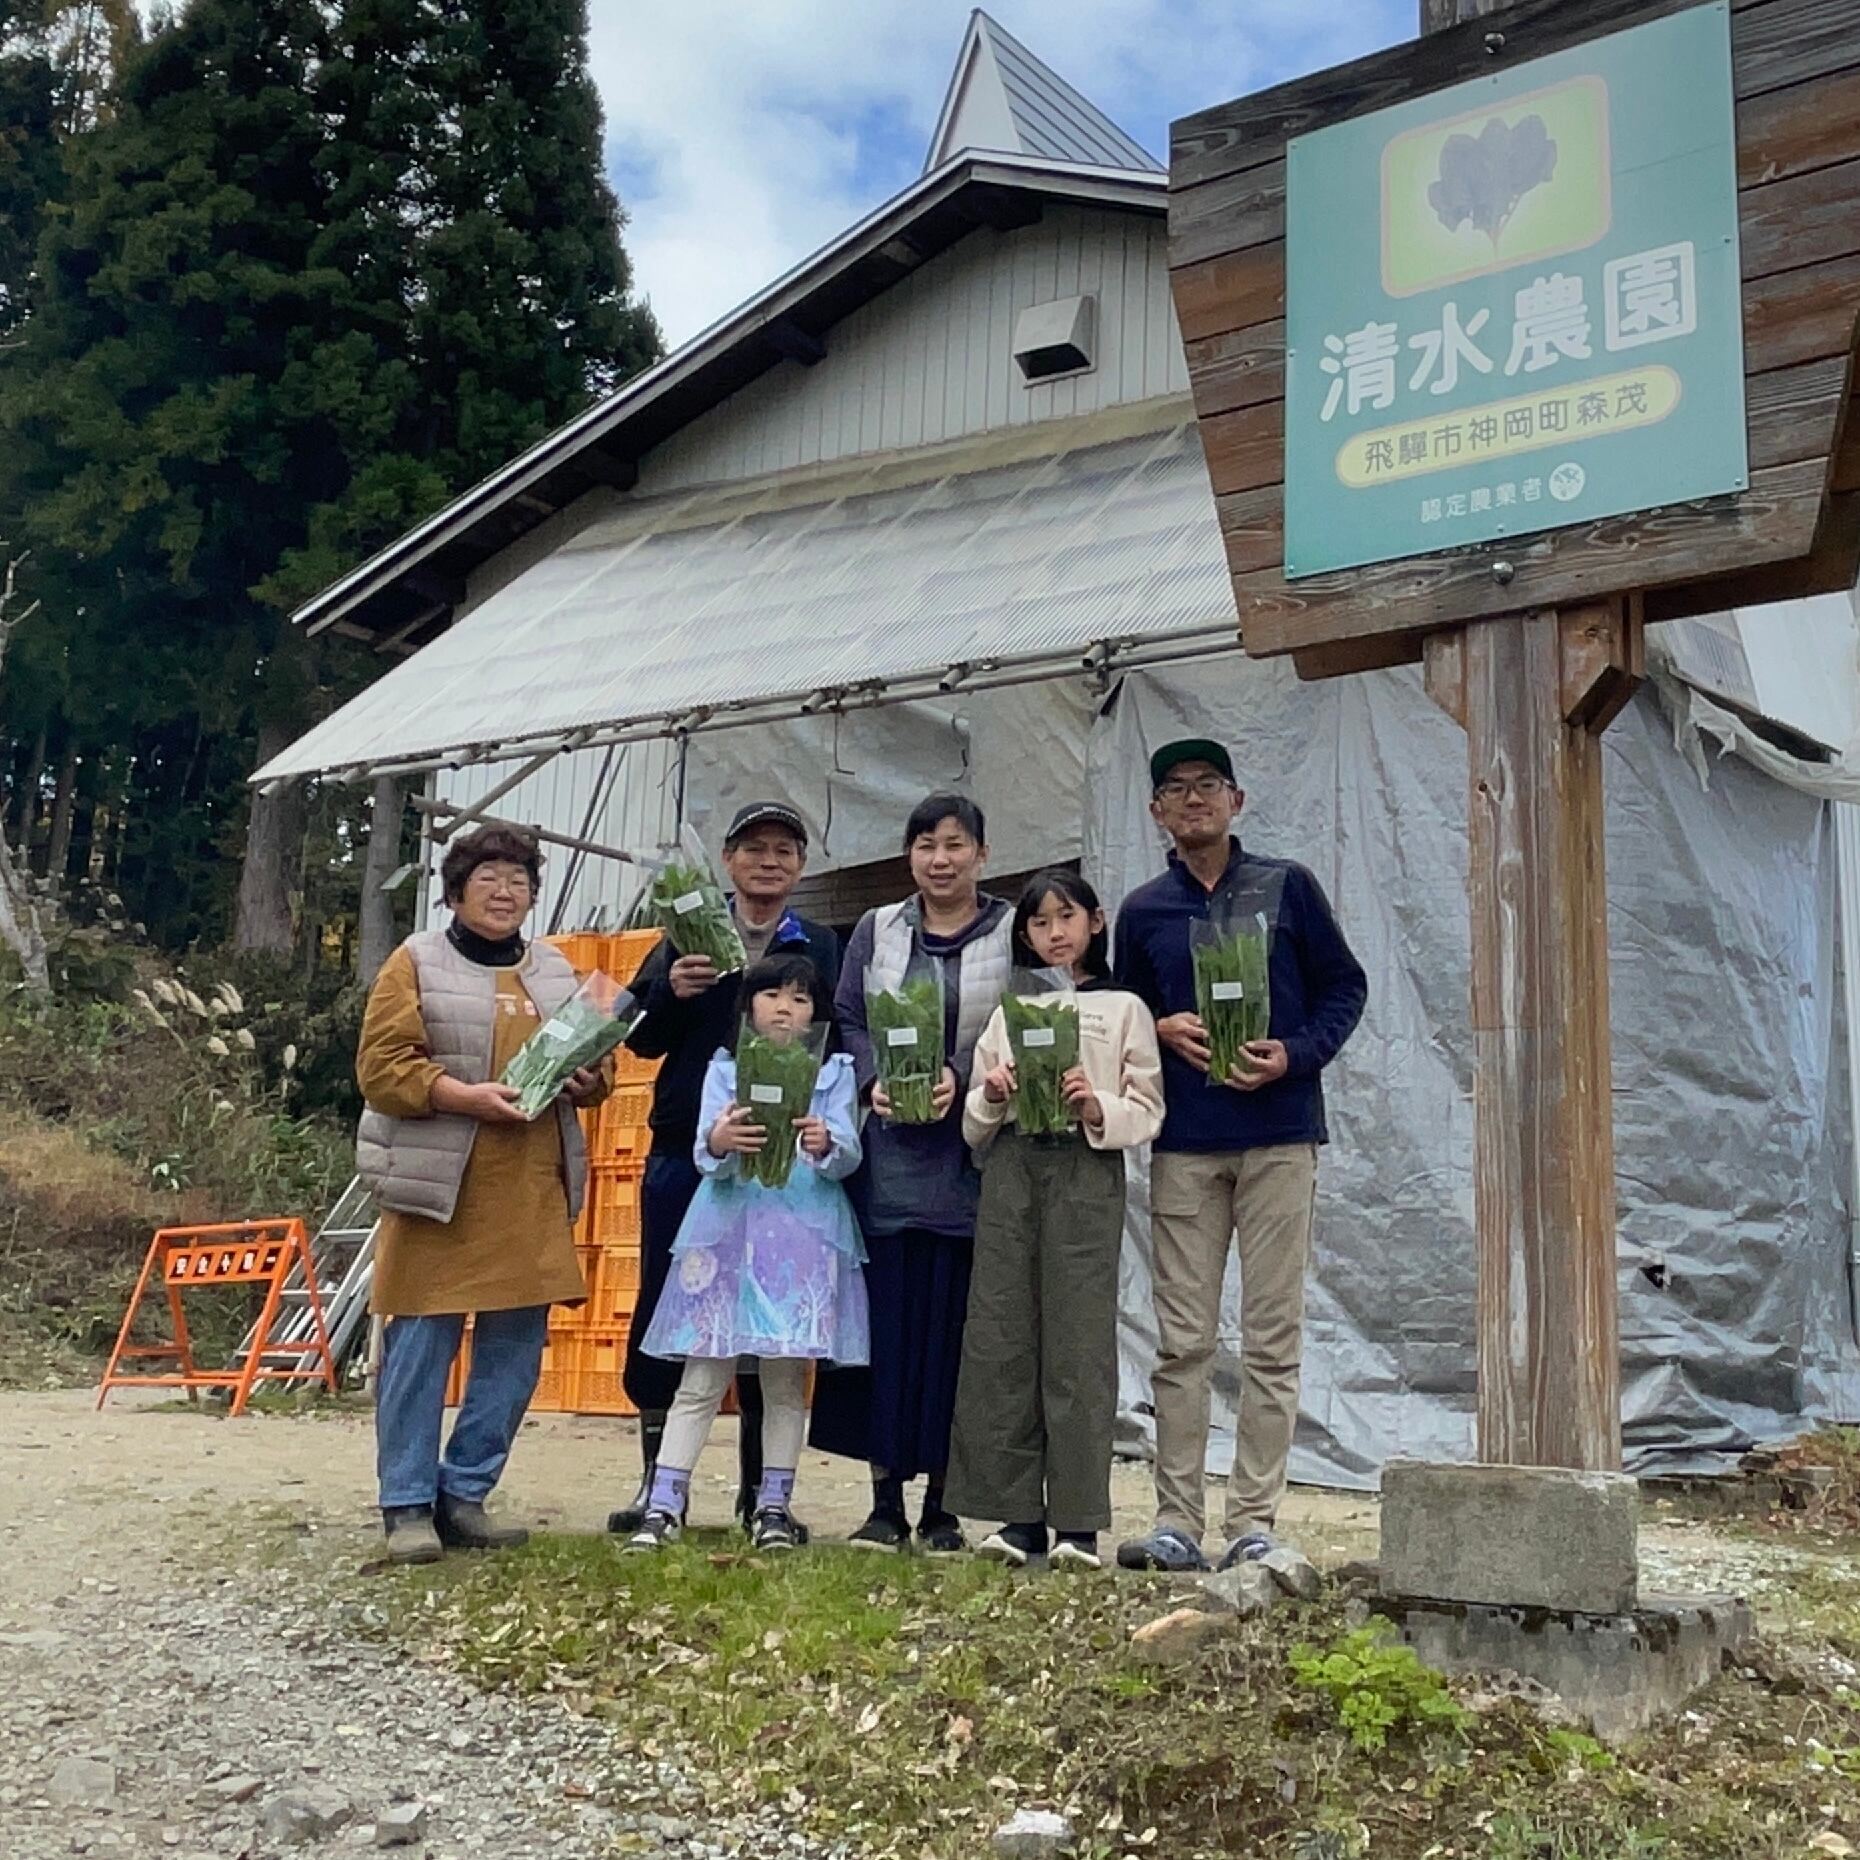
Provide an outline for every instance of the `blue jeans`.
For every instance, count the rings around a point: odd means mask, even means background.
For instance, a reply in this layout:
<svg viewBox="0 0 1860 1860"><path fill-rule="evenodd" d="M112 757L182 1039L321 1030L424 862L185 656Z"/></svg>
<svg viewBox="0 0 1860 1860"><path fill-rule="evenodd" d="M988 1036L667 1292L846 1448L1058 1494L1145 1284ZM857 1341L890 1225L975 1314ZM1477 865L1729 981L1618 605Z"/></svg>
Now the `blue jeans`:
<svg viewBox="0 0 1860 1860"><path fill-rule="evenodd" d="M462 1313L390 1317L386 1323L376 1405L377 1467L380 1506L394 1508L432 1505L440 1491L462 1500L481 1502L497 1484L537 1383L546 1336L548 1305L477 1313L470 1371L462 1402L442 1459L440 1442L447 1379L466 1323Z"/></svg>

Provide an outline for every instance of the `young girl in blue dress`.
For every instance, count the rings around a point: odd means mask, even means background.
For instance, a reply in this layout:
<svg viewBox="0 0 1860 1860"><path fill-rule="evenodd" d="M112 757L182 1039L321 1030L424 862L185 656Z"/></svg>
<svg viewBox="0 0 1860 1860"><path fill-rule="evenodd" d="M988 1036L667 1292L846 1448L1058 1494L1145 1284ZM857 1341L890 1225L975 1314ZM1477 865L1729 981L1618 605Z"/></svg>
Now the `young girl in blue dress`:
<svg viewBox="0 0 1860 1860"><path fill-rule="evenodd" d="M682 1378L668 1417L644 1521L627 1547L646 1552L678 1539L693 1469L741 1355L758 1357L763 1395L763 1473L751 1523L752 1543L760 1551L788 1550L802 1541L790 1507L804 1430L806 1365L810 1360L860 1366L869 1360L869 1329L862 1242L842 1183L860 1164L853 1063L844 1053L823 1060L807 1116L797 1119L798 1155L786 1185L776 1189L743 1179L738 1159L761 1150L767 1135L736 1096L736 1060L720 1049L708 1064L694 1158L703 1179L674 1243L670 1275L642 1345L651 1356L684 1361ZM752 966L741 987L746 1017L756 1033L780 1043L831 1017L831 1004L816 968L803 956L784 954Z"/></svg>

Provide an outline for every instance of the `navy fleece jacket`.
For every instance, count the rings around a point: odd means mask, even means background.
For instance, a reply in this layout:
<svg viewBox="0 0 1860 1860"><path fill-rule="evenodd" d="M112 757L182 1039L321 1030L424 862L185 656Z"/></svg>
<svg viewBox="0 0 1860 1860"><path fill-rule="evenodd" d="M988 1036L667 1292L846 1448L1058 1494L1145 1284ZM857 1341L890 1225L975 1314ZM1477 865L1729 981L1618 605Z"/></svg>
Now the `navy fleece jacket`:
<svg viewBox="0 0 1860 1860"><path fill-rule="evenodd" d="M1251 1092L1215 1085L1163 1045L1164 1125L1154 1147L1159 1151L1233 1152L1281 1144L1327 1142L1321 1070L1336 1056L1360 1019L1366 1000L1366 974L1349 948L1317 880L1302 866L1245 853L1235 840L1223 878L1211 894L1173 854L1167 871L1130 893L1116 917L1115 982L1144 1000L1157 1019L1196 1009L1188 925L1209 915L1212 900L1243 878L1284 877L1270 963L1272 1005L1270 1035L1285 1044L1289 1070L1279 1081Z"/></svg>

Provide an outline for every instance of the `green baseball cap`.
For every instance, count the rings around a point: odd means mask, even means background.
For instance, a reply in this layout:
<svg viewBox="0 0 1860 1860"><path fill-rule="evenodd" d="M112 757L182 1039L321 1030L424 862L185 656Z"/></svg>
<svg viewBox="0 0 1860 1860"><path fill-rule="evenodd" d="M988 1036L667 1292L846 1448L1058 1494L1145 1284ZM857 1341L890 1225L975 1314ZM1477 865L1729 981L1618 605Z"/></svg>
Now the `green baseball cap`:
<svg viewBox="0 0 1860 1860"><path fill-rule="evenodd" d="M1231 784L1236 779L1230 754L1225 747L1209 739L1183 739L1162 746L1151 756L1150 769L1153 790L1159 788L1167 777L1179 766L1193 762L1206 762Z"/></svg>

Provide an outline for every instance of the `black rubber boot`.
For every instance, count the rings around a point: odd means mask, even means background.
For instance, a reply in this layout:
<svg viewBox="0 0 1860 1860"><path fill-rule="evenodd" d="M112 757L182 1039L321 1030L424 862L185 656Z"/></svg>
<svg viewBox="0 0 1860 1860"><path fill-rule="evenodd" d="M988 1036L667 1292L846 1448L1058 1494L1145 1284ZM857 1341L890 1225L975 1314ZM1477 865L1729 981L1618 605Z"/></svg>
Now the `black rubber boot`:
<svg viewBox="0 0 1860 1860"><path fill-rule="evenodd" d="M639 1489L629 1504L609 1514L606 1527L609 1533L630 1536L640 1530L646 1517L666 1420L663 1411L640 1414L640 1434L643 1468Z"/></svg>
<svg viewBox="0 0 1860 1860"><path fill-rule="evenodd" d="M745 1532L751 1531L763 1470L762 1441L763 1397L759 1378L739 1375L735 1383L739 1412L739 1487L736 1504L736 1516Z"/></svg>

